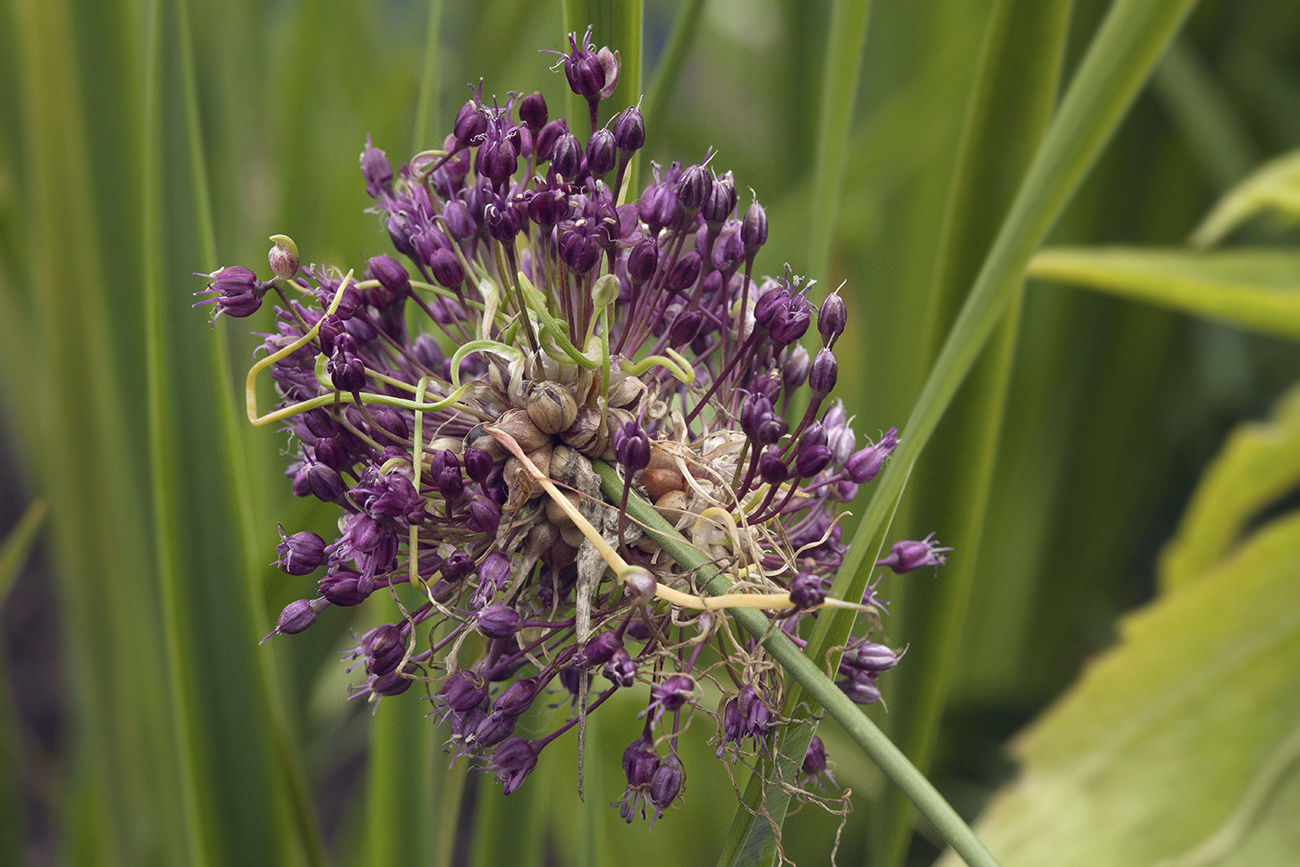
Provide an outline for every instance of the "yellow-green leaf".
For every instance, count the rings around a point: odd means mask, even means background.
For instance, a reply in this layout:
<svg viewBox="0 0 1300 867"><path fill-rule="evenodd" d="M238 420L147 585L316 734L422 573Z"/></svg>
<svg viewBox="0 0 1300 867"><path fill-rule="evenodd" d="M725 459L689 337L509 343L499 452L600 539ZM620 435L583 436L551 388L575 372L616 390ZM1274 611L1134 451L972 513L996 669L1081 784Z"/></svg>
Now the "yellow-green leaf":
<svg viewBox="0 0 1300 867"><path fill-rule="evenodd" d="M1184 864L1237 863L1290 865L1300 862L1300 838L1294 833L1294 813L1281 807L1294 802L1298 787L1295 733L1300 710L1300 516L1294 514L1263 527L1222 560L1205 551L1185 585L1122 621L1119 645L1098 660L1061 701L1020 738L1014 750L1022 765L1019 779L997 798L976 830L1004 865L1149 865L1168 858ZM1241 434L1234 438L1198 496L1204 507L1231 522L1243 497L1218 472L1239 454ZM1295 417L1295 395L1284 401L1276 419ZM1249 490L1260 490L1259 481L1246 477L1241 483Z"/></svg>
<svg viewBox="0 0 1300 867"><path fill-rule="evenodd" d="M1207 253L1176 250L1141 250L1121 248L1074 249L1060 248L1042 251L1030 261L1028 276L1079 285L1132 300L1143 301L1265 333L1300 339L1300 253L1262 249L1249 249Z"/></svg>

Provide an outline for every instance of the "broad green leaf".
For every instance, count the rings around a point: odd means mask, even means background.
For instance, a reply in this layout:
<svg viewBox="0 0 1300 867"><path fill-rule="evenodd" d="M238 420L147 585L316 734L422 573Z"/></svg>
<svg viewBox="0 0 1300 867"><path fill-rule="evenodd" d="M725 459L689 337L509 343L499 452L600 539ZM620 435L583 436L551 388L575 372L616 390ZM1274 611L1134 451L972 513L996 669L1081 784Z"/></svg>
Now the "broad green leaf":
<svg viewBox="0 0 1300 867"><path fill-rule="evenodd" d="M1197 247L1207 247L1216 244L1247 220L1263 212L1274 212L1288 222L1300 216L1300 153L1291 153L1270 161L1262 166L1225 195L1193 233L1190 240Z"/></svg>
<svg viewBox="0 0 1300 867"><path fill-rule="evenodd" d="M1028 273L1031 277L1080 285L1132 300L1143 301L1269 334L1300 339L1300 253L1261 249L1247 249L1216 252L1194 252L1174 250L1140 250L1123 248L1077 249L1046 249L1031 260Z"/></svg>
<svg viewBox="0 0 1300 867"><path fill-rule="evenodd" d="M1186 587L1228 553L1257 515L1280 498L1300 486L1300 388L1296 388L1279 400L1270 418L1262 422L1242 424L1233 431L1219 455L1207 468L1173 538L1162 552L1157 579L1163 592L1169 592Z"/></svg>
<svg viewBox="0 0 1300 867"><path fill-rule="evenodd" d="M1274 808L1273 798L1295 803L1298 771L1293 748L1283 749L1300 719L1300 531L1300 516L1291 515L1260 530L1228 557L1178 591L1163 597L1122 622L1120 645L1093 664L1078 684L1020 739L1015 751L1022 764L1019 780L997 798L978 828L1006 865L1145 865L1193 851L1218 833L1251 843L1250 861L1228 858L1211 862L1290 866L1300 860L1300 844L1294 833L1294 811Z"/></svg>

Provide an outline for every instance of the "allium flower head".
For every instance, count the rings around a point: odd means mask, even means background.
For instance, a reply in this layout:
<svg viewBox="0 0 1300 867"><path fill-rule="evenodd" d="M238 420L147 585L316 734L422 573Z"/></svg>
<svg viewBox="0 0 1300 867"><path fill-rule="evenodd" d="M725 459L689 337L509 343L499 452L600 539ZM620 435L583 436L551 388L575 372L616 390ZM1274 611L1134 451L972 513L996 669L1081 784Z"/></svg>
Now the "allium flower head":
<svg viewBox="0 0 1300 867"><path fill-rule="evenodd" d="M728 607L767 609L797 643L802 625L828 604L867 610L874 629L884 604L843 602L826 596L844 555L838 520L844 503L875 475L898 441L894 430L860 451L842 404L829 398L839 373L833 347L849 325L847 306L835 294L817 302L816 283L785 268L774 278L754 270L769 224L756 197L741 214L734 176L700 164L651 166L649 185L619 204L633 154L648 134L635 106L598 116L619 80L618 53L592 44L590 30L559 59L570 86L590 104L588 123L551 119L541 94L488 101L475 86L441 147L424 151L396 169L368 138L360 159L362 182L393 252L369 258L360 277L317 265L300 268L292 241L277 235L271 282L237 266L206 275L216 312L249 316L273 288L280 303L251 377L267 369L279 394L276 410L259 417L250 384L250 418L285 425L295 449L286 471L294 493L331 503L339 510L335 537L282 530L276 564L293 577L316 574L316 594L286 607L273 635L308 629L330 606L386 605L395 619L362 635L352 649L355 697L376 701L420 684L457 755L473 755L510 793L524 783L547 746L623 689L650 684L642 734L623 757L628 789L618 804L624 816L660 814L680 799L685 776L675 745L705 680L726 689L719 754L769 754L783 701L761 644L721 625ZM875 643L857 645L840 684L858 701L879 699L874 682L898 657ZM704 553L732 583L731 592L712 596L670 552L672 538ZM517 719L543 704L573 709L549 735L529 740L514 734ZM899 570L940 563L945 551L927 540L899 545L879 564ZM632 519L630 505L655 511L673 530ZM810 332L824 344L813 354L800 343ZM814 755L808 773L825 770Z"/></svg>

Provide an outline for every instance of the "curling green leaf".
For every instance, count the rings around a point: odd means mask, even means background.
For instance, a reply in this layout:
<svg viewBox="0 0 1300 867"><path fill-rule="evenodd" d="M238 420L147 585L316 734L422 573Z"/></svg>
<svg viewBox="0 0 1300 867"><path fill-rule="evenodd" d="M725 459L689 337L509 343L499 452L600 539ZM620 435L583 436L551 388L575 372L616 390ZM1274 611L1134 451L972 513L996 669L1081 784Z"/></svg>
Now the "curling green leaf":
<svg viewBox="0 0 1300 867"><path fill-rule="evenodd" d="M1195 246L1206 247L1216 244L1247 220L1261 213L1272 212L1290 222L1300 216L1300 153L1291 153L1266 163L1225 195L1190 237Z"/></svg>
<svg viewBox="0 0 1300 867"><path fill-rule="evenodd" d="M1189 585L1226 554L1241 537L1250 522L1264 509L1288 493L1300 487L1300 387L1281 398L1268 421L1241 425L1233 431L1221 452L1206 470L1175 535L1162 554L1158 577L1162 590L1169 592Z"/></svg>

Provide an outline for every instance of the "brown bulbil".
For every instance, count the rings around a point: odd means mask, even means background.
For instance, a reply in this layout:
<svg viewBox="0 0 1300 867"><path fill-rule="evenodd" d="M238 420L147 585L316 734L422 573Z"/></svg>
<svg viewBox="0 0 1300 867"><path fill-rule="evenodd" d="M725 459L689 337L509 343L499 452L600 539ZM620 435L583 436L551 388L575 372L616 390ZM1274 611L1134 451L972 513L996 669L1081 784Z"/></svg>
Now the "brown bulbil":
<svg viewBox="0 0 1300 867"><path fill-rule="evenodd" d="M685 492L677 490L666 493L655 501L654 508L664 519L675 525L676 523L688 509L689 503Z"/></svg>
<svg viewBox="0 0 1300 867"><path fill-rule="evenodd" d="M571 524L561 528L560 532L563 542L575 549L579 548L585 539L585 537L582 532L576 525Z"/></svg>
<svg viewBox="0 0 1300 867"><path fill-rule="evenodd" d="M529 416L538 429L549 434L557 434L569 428L574 422L578 414L578 406L573 396L568 389L557 383L549 381L534 381L528 388L526 394L526 406Z"/></svg>
<svg viewBox="0 0 1300 867"><path fill-rule="evenodd" d="M666 468L648 468L641 473L640 480L645 488L650 499L655 502L670 492L686 490L686 482L682 475L676 469Z"/></svg>
<svg viewBox="0 0 1300 867"><path fill-rule="evenodd" d="M528 412L523 410L508 410L491 426L502 432L510 435L525 453L531 452L550 442L550 436L542 431L533 423Z"/></svg>
<svg viewBox="0 0 1300 867"><path fill-rule="evenodd" d="M572 526L573 522L571 518L561 505L549 496L546 502L546 515L549 521L558 527ZM577 493L571 492L561 492L576 508L579 503L579 497Z"/></svg>
<svg viewBox="0 0 1300 867"><path fill-rule="evenodd" d="M584 407L578 411L574 422L560 434L562 440L568 445L583 454L589 456L600 456L608 446L608 435L601 425L601 415L599 411Z"/></svg>
<svg viewBox="0 0 1300 867"><path fill-rule="evenodd" d="M485 424L481 423L474 426L465 436L463 442L463 447L479 449L488 452L495 461L506 455L505 451L497 441L487 432Z"/></svg>

